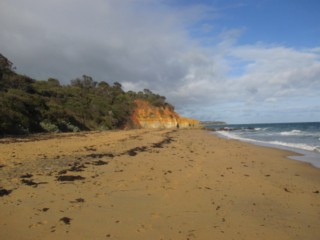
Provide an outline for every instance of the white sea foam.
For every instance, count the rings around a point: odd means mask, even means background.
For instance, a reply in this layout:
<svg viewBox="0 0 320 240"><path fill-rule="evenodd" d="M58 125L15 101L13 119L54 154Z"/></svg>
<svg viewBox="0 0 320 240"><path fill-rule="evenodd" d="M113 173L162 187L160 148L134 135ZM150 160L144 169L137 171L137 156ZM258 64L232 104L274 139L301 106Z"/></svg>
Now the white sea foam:
<svg viewBox="0 0 320 240"><path fill-rule="evenodd" d="M282 147L292 148L310 151L319 152L320 154L320 146L313 146L305 144L299 143L291 143L279 141L264 141L256 140L248 138L244 138L237 135L233 133L229 132L221 131L216 132L218 133L222 136L229 138L235 139L243 141L251 142L260 144L265 145L284 146Z"/></svg>
<svg viewBox="0 0 320 240"><path fill-rule="evenodd" d="M265 131L269 128L254 128L254 130L259 131Z"/></svg>
<svg viewBox="0 0 320 240"><path fill-rule="evenodd" d="M288 131L280 132L279 134L282 136L289 136L287 137L293 136L312 137L319 137L320 135L320 133L318 132L312 132L296 130L291 130L293 131Z"/></svg>
<svg viewBox="0 0 320 240"><path fill-rule="evenodd" d="M290 131L280 132L280 135L285 136L291 136L304 135L305 133L299 130L294 130Z"/></svg>
<svg viewBox="0 0 320 240"><path fill-rule="evenodd" d="M263 141L255 140L247 138L244 138L237 135L231 132L223 131L217 131L218 134L224 137L238 140L245 141L256 142L260 143L264 143Z"/></svg>
<svg viewBox="0 0 320 240"><path fill-rule="evenodd" d="M311 146L306 144L296 143L289 143L278 141L273 141L269 142L265 142L268 143L278 145L291 148L295 148L309 151L320 152L319 146Z"/></svg>
<svg viewBox="0 0 320 240"><path fill-rule="evenodd" d="M283 149L292 151L304 155L302 156L297 156L289 157L296 160L308 162L319 168L320 168L320 123L289 123L287 124L276 124L246 125L236 125L229 131L218 131L217 134L225 138L237 139L241 141L250 142L254 144Z"/></svg>

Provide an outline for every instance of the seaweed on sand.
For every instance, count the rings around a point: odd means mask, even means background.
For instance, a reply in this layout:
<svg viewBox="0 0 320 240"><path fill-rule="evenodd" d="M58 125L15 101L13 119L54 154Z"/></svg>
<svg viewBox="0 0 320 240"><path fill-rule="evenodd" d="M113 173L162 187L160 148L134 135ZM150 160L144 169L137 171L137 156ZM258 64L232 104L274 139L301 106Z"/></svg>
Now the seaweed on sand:
<svg viewBox="0 0 320 240"><path fill-rule="evenodd" d="M76 175L64 175L62 176L57 176L57 181L69 181L82 180L86 178L79 175L74 176Z"/></svg>
<svg viewBox="0 0 320 240"><path fill-rule="evenodd" d="M12 190L8 190L3 188L0 188L0 197L2 197L8 195L12 192Z"/></svg>

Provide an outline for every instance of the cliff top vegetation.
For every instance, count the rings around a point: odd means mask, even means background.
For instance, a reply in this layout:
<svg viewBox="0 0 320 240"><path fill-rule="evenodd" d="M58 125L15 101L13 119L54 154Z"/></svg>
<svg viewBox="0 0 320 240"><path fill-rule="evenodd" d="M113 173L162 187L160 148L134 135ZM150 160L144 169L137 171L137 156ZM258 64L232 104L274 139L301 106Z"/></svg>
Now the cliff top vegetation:
<svg viewBox="0 0 320 240"><path fill-rule="evenodd" d="M124 127L130 119L131 114L135 106L134 100L141 99L149 102L153 105L159 107L169 107L173 109L173 106L166 102L166 98L147 89L137 92L131 91L125 92L119 82L115 82L111 84L105 81L97 82L91 77L87 75L71 80L70 84L64 85L60 83L58 79L50 78L46 80L36 80L24 75L18 74L10 61L0 53L0 135L15 134L23 134L45 132L74 132L84 130L99 130L120 129Z"/></svg>

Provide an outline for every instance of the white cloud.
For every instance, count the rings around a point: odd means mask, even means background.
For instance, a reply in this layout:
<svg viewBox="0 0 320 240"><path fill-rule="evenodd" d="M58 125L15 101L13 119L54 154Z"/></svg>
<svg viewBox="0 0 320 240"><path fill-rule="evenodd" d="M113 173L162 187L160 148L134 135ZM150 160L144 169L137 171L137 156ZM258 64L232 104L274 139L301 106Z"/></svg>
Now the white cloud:
<svg viewBox="0 0 320 240"><path fill-rule="evenodd" d="M263 99L272 97L273 96L290 96L296 94L305 94L305 96L314 92L315 88L320 89L320 67L319 54L311 53L306 50L297 50L284 47L255 46L235 47L231 54L235 57L237 57L244 61L250 61L245 67L245 73L236 79L238 82L238 88L242 87L239 85L250 87L259 90L259 97Z"/></svg>
<svg viewBox="0 0 320 240"><path fill-rule="evenodd" d="M193 79L198 79L197 83L189 83L185 85L184 90L188 87L188 92L184 92L184 96L197 96L198 106L190 109L190 105L185 108L181 107L183 113L201 117L203 119L213 119L224 120L230 122L256 122L307 121L317 121L320 117L320 110L315 106L319 103L320 79L320 54L315 51L308 49L301 50L288 48L284 46L269 46L260 44L243 46L235 45L230 45L227 53L219 59L219 64L225 64L224 70L220 76L213 75L203 67L199 68L201 73L192 75ZM227 70L237 68L243 69L236 75L228 75ZM211 78L205 77L207 72ZM313 112L307 110L312 108Z"/></svg>

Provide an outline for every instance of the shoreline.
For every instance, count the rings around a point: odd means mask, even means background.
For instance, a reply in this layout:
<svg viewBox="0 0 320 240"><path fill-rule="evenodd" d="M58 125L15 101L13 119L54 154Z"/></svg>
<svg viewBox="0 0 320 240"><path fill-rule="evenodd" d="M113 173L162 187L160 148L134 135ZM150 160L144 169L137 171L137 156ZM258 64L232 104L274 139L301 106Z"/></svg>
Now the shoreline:
<svg viewBox="0 0 320 240"><path fill-rule="evenodd" d="M319 162L320 157L320 153L301 149L297 148L270 143L265 142L252 139L248 139L234 138L224 135L218 132L212 131L211 132L213 133L210 133L219 137L231 140L234 140L242 142L249 143L254 145L259 146L270 148L281 149L279 150L289 151L293 153L293 155L286 156L289 158L289 159L302 162L309 164L313 167L318 168L320 168L320 160Z"/></svg>
<svg viewBox="0 0 320 240"><path fill-rule="evenodd" d="M9 192L1 191L0 208L3 216L0 220L0 239L164 239L320 239L320 232L318 225L320 207L319 200L320 169L304 162L294 161L286 157L293 152L273 148L257 146L249 143L221 138L204 130L141 129L135 130L108 132L89 132L69 135L63 134L44 139L31 139L21 142L0 143L0 188Z"/></svg>

